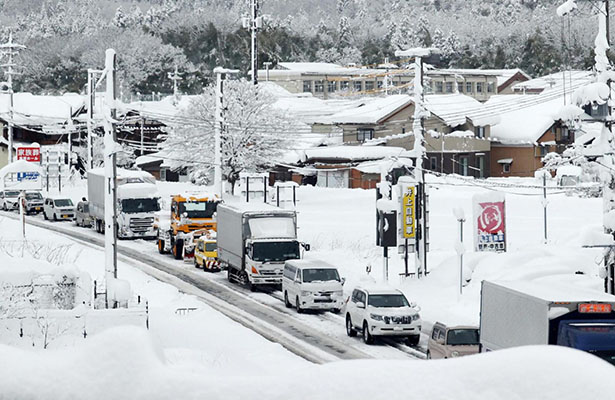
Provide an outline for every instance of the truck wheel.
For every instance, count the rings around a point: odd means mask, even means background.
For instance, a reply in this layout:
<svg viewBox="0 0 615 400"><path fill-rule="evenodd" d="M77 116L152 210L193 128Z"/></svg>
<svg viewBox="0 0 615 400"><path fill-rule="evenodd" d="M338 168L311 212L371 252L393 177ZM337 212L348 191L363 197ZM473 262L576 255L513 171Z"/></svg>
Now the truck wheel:
<svg viewBox="0 0 615 400"><path fill-rule="evenodd" d="M299 298L297 295L296 300L296 307L297 313L302 314L304 310L301 308Z"/></svg>
<svg viewBox="0 0 615 400"><path fill-rule="evenodd" d="M47 214L44 210L43 212L44 220L48 220Z"/></svg>
<svg viewBox="0 0 615 400"><path fill-rule="evenodd" d="M158 239L158 243L157 244L158 250L160 254L164 254L165 252L164 246L165 246L164 240Z"/></svg>
<svg viewBox="0 0 615 400"><path fill-rule="evenodd" d="M53 221L57 221L57 217L55 213L53 213Z"/></svg>
<svg viewBox="0 0 615 400"><path fill-rule="evenodd" d="M289 302L288 297L288 295L286 291L284 294L284 301L286 308L291 308L292 306L293 305Z"/></svg>
<svg viewBox="0 0 615 400"><path fill-rule="evenodd" d="M426 355L426 359L432 359L432 357L430 351L427 351Z"/></svg>
<svg viewBox="0 0 615 400"><path fill-rule="evenodd" d="M179 239L175 241L175 245L173 247L173 254L175 259L179 260L183 259L183 239Z"/></svg>
<svg viewBox="0 0 615 400"><path fill-rule="evenodd" d="M200 268L200 264L199 266L196 256L194 256L193 259L195 268ZM203 268L204 270L204 267Z"/></svg>

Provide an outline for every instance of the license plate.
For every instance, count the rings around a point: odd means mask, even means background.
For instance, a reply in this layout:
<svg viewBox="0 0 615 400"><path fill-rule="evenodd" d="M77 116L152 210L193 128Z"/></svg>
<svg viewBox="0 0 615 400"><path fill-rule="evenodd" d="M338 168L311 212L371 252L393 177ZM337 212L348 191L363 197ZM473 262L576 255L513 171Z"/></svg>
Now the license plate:
<svg viewBox="0 0 615 400"><path fill-rule="evenodd" d="M41 207L35 207L36 210L41 210Z"/></svg>
<svg viewBox="0 0 615 400"><path fill-rule="evenodd" d="M394 327L393 330L396 331L401 331L404 329L401 327Z"/></svg>
<svg viewBox="0 0 615 400"><path fill-rule="evenodd" d="M68 218L68 215L62 215L62 218Z"/></svg>

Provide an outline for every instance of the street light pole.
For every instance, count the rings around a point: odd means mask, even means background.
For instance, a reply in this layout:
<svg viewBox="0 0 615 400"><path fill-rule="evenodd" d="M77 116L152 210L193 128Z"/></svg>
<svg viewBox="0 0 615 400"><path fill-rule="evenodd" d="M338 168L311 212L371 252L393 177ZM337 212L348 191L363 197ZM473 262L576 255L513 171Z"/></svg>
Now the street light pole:
<svg viewBox="0 0 615 400"><path fill-rule="evenodd" d="M226 128L226 121L224 99L224 83L227 79L227 75L237 73L240 71L227 69L220 67L216 67L213 71L216 75L215 114L214 148L214 187L219 193L221 199L223 195L222 178L222 157L221 153L222 139L222 135Z"/></svg>

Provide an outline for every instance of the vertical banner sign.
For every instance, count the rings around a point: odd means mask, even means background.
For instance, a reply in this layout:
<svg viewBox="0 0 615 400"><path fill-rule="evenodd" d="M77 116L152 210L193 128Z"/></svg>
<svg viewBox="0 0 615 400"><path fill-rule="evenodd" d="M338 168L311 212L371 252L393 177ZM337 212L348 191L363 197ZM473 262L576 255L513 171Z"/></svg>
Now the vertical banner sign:
<svg viewBox="0 0 615 400"><path fill-rule="evenodd" d="M416 237L416 222L415 218L416 214L416 187L409 186L403 196L402 211L402 225L403 229L402 234L403 238L408 239L412 239Z"/></svg>
<svg viewBox="0 0 615 400"><path fill-rule="evenodd" d="M478 251L487 251L506 252L506 235L505 212L505 198L503 194L495 194L477 195L473 197L474 207L474 220L476 225L475 248Z"/></svg>

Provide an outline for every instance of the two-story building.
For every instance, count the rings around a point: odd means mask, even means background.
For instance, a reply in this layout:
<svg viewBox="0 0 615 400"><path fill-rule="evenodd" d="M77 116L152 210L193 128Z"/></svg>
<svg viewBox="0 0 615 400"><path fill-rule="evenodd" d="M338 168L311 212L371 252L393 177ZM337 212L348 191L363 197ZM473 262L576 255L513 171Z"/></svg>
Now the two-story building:
<svg viewBox="0 0 615 400"><path fill-rule="evenodd" d="M427 158L424 162L424 168L441 173L455 173L467 176L489 177L490 149L490 126L498 120L490 115L484 116L481 103L471 97L460 94L448 95L428 95L425 99L425 106L431 115L424 120ZM412 97L408 95L393 95L385 97L364 99L363 103L333 115L329 118L329 122L340 127L343 132L343 143L349 145L368 144L398 147L410 150L414 147L413 127L415 106Z"/></svg>

